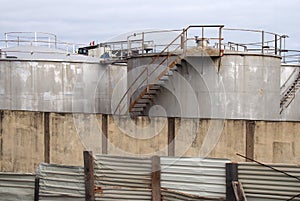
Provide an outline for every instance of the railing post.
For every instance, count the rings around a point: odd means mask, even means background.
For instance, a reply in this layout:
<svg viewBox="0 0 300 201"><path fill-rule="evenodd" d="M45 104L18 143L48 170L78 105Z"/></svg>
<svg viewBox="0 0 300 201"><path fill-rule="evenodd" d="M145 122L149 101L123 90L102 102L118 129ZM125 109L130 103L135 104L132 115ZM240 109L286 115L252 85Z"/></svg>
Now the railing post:
<svg viewBox="0 0 300 201"><path fill-rule="evenodd" d="M142 56L144 53L144 32L142 32Z"/></svg>
<svg viewBox="0 0 300 201"><path fill-rule="evenodd" d="M275 49L275 55L277 55L278 51L277 43L278 37L277 39L277 34L275 34L275 45L274 43Z"/></svg>
<svg viewBox="0 0 300 201"><path fill-rule="evenodd" d="M8 35L9 34L5 33L5 37L6 45L6 49L8 46Z"/></svg>
<svg viewBox="0 0 300 201"><path fill-rule="evenodd" d="M221 49L222 43L221 45L222 41L222 28L224 27L219 27L219 56L223 55L221 53Z"/></svg>
<svg viewBox="0 0 300 201"><path fill-rule="evenodd" d="M264 31L260 32L262 33L262 43L261 46L262 44L261 51L262 55L264 52Z"/></svg>

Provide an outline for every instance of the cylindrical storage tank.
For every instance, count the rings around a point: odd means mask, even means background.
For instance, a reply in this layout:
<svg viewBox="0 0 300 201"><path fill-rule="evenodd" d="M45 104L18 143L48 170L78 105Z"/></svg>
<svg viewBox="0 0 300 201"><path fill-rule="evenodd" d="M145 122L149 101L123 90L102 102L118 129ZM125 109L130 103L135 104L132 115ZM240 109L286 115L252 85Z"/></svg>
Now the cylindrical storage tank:
<svg viewBox="0 0 300 201"><path fill-rule="evenodd" d="M111 72L116 75L116 72L111 65L101 64L99 60L88 56L72 54L68 54L64 51L60 51L56 49L51 49L46 47L24 46L8 48L2 49L2 54L4 51L8 57L0 59L0 108L10 110L46 111L51 112L71 112L94 113L110 113L111 108L110 103L111 95L112 91L110 82L115 79L109 78ZM123 69L123 73L121 69L119 73L122 76L127 69Z"/></svg>
<svg viewBox="0 0 300 201"><path fill-rule="evenodd" d="M270 55L258 54L252 54L244 52L237 52L235 53L225 54L221 57L211 57L208 55L197 55L185 57L178 64L176 69L160 89L160 92L154 98L151 105L160 105L165 111L163 112L159 111L155 114L165 114L169 116L192 118L211 118L242 119L269 120L275 120L279 119L280 85L280 57ZM148 66L147 65L152 58L144 56L129 59L128 68L131 72L136 68ZM128 77L128 87L136 78L137 74ZM155 115L149 106L145 111L151 111L152 115ZM160 60L154 62L159 64ZM169 64L173 61L169 59Z"/></svg>

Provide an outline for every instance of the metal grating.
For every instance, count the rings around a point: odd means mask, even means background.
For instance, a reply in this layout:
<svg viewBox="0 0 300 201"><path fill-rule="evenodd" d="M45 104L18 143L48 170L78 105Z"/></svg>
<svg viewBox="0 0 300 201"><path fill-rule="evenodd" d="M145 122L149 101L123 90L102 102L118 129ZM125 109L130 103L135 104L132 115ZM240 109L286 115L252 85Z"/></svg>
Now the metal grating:
<svg viewBox="0 0 300 201"><path fill-rule="evenodd" d="M210 199L220 200L225 199L226 195L226 182L225 164L231 161L224 159L193 158L161 157L161 187L168 190L181 193L186 194L193 196L204 197Z"/></svg>
<svg viewBox="0 0 300 201"><path fill-rule="evenodd" d="M15 201L19 200L26 201L30 201L34 200L35 179L35 175L33 174L8 173L0 173L0 200L7 201Z"/></svg>
<svg viewBox="0 0 300 201"><path fill-rule="evenodd" d="M299 195L300 191L300 181L295 178L290 177L282 173L273 170L255 163L238 163L238 177L243 186L246 196L248 200L289 200L294 196ZM267 164L277 169L285 172L296 177L300 177L300 167L296 165L276 164ZM296 197L292 200L300 200L300 197Z"/></svg>
<svg viewBox="0 0 300 201"><path fill-rule="evenodd" d="M47 164L43 163L38 166L37 175L40 179L39 196L39 201L51 201L62 200L66 201L68 200L81 201L85 201L85 188L84 171L83 167L75 166L68 166L52 164Z"/></svg>
<svg viewBox="0 0 300 201"><path fill-rule="evenodd" d="M94 171L95 177L95 183L96 189L95 194L96 200L103 200L107 201L114 200L151 200L151 159L149 158L139 158L118 156L96 155L95 158L95 167Z"/></svg>

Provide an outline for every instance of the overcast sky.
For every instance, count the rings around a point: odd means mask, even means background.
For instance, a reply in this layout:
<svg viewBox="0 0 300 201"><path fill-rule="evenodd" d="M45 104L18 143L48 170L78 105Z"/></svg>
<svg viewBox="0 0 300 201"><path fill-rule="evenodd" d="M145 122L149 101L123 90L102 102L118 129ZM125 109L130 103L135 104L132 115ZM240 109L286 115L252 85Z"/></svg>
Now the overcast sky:
<svg viewBox="0 0 300 201"><path fill-rule="evenodd" d="M19 31L35 31L55 33L60 40L79 43L87 43L93 40L98 42L107 40L120 34L135 30L152 29L172 29L183 28L191 24L223 24L227 27L238 28L261 29L282 34L286 34L290 36L288 43L290 48L295 48L300 49L300 0L194 0L90 0L0 0L0 27L1 39L4 39L4 32Z"/></svg>

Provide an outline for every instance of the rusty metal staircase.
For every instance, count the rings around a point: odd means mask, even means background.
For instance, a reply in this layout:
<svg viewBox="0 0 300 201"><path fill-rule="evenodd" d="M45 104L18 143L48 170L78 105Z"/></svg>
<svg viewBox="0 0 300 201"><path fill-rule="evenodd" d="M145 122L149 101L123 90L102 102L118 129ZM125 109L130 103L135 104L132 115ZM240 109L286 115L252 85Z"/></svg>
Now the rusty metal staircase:
<svg viewBox="0 0 300 201"><path fill-rule="evenodd" d="M149 104L154 103L154 98L156 97L163 86L169 79L174 73L174 72L177 68L177 63L178 65L183 57L184 56L178 55L170 64L150 83L145 87L144 88L134 100L130 102L129 108L129 112L134 116L141 115L143 114L146 108Z"/></svg>
<svg viewBox="0 0 300 201"><path fill-rule="evenodd" d="M300 89L300 72L299 72L297 77L293 83L290 86L283 94L280 103L280 115L284 110L284 109L288 107L292 102L295 98L297 93Z"/></svg>
<svg viewBox="0 0 300 201"><path fill-rule="evenodd" d="M189 38L187 33L190 28L202 28L202 34L204 33L204 27L214 27L219 29L219 37L215 40L218 40L219 44L219 49L217 55L219 58L222 54L221 49L221 40L222 42L221 31L224 25L206 26L196 26L190 26L185 29L167 45L165 47L161 52L157 54L153 57L151 62L146 65L143 69L140 74L137 75L135 80L129 86L116 107L113 114L119 115L126 114L124 110L128 111L132 116L143 115L147 108L149 106L153 103L155 98L158 94L162 87L170 78L174 73L174 72L180 64L182 59L186 56L187 52L187 42L192 39ZM178 40L181 42L178 45ZM170 48L173 51L169 51Z"/></svg>

